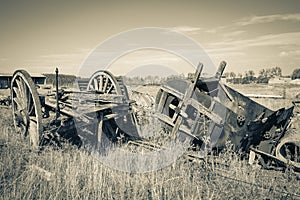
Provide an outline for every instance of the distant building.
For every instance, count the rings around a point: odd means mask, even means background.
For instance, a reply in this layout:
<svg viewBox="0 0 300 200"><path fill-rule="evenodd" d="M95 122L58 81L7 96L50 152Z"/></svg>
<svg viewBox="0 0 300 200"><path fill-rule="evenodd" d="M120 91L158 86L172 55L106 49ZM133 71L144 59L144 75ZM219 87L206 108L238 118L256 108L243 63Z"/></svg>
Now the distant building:
<svg viewBox="0 0 300 200"><path fill-rule="evenodd" d="M11 80L11 77L13 76L6 74L0 74L0 89L5 89L9 88Z"/></svg>
<svg viewBox="0 0 300 200"><path fill-rule="evenodd" d="M269 81L269 84L282 84L287 83L291 80L289 78L277 77L273 77L275 78L271 78Z"/></svg>
<svg viewBox="0 0 300 200"><path fill-rule="evenodd" d="M12 74L4 73L0 73L0 89L5 89L9 88L11 83L12 77L13 75ZM40 74L32 74L31 76L33 80L34 83L37 84L41 85L45 84L46 77L44 75Z"/></svg>

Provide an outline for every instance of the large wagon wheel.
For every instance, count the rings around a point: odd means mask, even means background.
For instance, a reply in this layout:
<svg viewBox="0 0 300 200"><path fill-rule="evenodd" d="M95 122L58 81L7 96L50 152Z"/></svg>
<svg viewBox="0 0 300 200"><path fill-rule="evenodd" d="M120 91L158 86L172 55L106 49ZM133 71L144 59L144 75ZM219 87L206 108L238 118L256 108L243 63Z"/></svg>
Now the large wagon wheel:
<svg viewBox="0 0 300 200"><path fill-rule="evenodd" d="M40 101L35 84L30 76L25 70L19 70L14 73L11 83L11 95L12 103L13 119L15 128L17 132L25 136L25 137L29 137L30 144L36 149L40 144L42 132L42 116L41 105Z"/></svg>

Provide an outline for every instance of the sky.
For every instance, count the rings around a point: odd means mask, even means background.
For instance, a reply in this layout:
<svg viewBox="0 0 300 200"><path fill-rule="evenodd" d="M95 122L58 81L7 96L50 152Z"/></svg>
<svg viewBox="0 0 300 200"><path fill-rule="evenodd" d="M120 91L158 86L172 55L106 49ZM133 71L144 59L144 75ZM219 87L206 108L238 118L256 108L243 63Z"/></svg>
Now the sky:
<svg viewBox="0 0 300 200"><path fill-rule="evenodd" d="M193 0L179 1L175 0L155 1L88 1L71 0L31 1L0 0L0 72L10 72L22 68L35 73L52 73L57 65L62 73L77 74L86 58L100 43L117 34L133 29L147 27L154 27L167 28L184 34L199 43L216 66L224 59L228 64L226 71L232 71L243 74L246 70L254 70L257 75L260 69L278 66L282 68L283 74L291 74L295 68L300 68L300 1L294 0L265 0L239 1L235 0L219 1L213 0L209 1ZM165 52L151 51L142 52L135 52L115 63L115 73L124 74L133 74L128 70L118 71L118 66L124 66L132 64L151 67L151 61L156 67L162 64L176 67L188 65L182 59Z"/></svg>

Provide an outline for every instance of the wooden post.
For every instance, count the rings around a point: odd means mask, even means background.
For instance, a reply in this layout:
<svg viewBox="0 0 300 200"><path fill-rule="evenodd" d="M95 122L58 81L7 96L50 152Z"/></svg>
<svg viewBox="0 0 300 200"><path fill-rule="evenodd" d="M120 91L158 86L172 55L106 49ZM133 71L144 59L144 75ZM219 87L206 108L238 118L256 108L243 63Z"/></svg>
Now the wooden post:
<svg viewBox="0 0 300 200"><path fill-rule="evenodd" d="M55 109L56 116L55 121L57 122L60 115L59 101L58 92L58 74L59 72L57 67L55 71L56 75L56 84L55 82L56 86L56 111Z"/></svg>
<svg viewBox="0 0 300 200"><path fill-rule="evenodd" d="M187 106L186 104L191 97L193 96L194 92L197 82L197 81L200 77L201 73L203 69L203 64L201 63L200 62L195 73L195 79L193 83L191 84L190 85L186 92L182 101L180 102L179 103L178 107L179 109L184 111L184 113ZM171 133L174 138L175 136L178 131L183 119L182 120L182 116L178 113L175 112L174 115L173 119L175 120L174 122L174 126Z"/></svg>

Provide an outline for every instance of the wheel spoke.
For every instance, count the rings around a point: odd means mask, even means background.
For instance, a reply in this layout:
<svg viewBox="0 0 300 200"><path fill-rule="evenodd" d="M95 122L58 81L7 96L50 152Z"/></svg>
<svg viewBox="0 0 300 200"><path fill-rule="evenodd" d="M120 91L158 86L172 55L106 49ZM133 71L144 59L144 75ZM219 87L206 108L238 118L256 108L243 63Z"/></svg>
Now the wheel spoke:
<svg viewBox="0 0 300 200"><path fill-rule="evenodd" d="M103 76L100 75L99 80L99 91L102 92L103 92Z"/></svg>
<svg viewBox="0 0 300 200"><path fill-rule="evenodd" d="M27 87L25 86L23 81L21 80L16 79L16 82L18 87L17 88L13 87L15 88L14 90L19 99L22 101L22 106L23 104L22 108L25 109L27 105L28 100L26 95L26 91Z"/></svg>
<svg viewBox="0 0 300 200"><path fill-rule="evenodd" d="M109 80L107 76L105 76L105 83L103 87L103 92L106 93L106 91L108 84Z"/></svg>
<svg viewBox="0 0 300 200"><path fill-rule="evenodd" d="M28 130L28 134L30 138L30 143L31 141L32 146L37 147L38 147L39 143L39 135L37 131L37 121L35 117L30 117Z"/></svg>
<svg viewBox="0 0 300 200"><path fill-rule="evenodd" d="M24 102L24 98L20 91L17 87L13 87L13 91L14 91L16 95L17 96L13 98L18 105L19 108L21 109L25 109L26 105L25 107L26 103Z"/></svg>
<svg viewBox="0 0 300 200"><path fill-rule="evenodd" d="M13 90L14 92L18 98L22 98L22 96L18 88L17 87L13 87Z"/></svg>
<svg viewBox="0 0 300 200"><path fill-rule="evenodd" d="M30 104L30 108L29 106L28 111L29 116L31 116L36 113L33 113L34 109L34 104Z"/></svg>
<svg viewBox="0 0 300 200"><path fill-rule="evenodd" d="M91 83L91 85L89 85L89 90L93 90L92 91L94 90L94 87Z"/></svg>
<svg viewBox="0 0 300 200"><path fill-rule="evenodd" d="M16 79L16 81L18 88L20 92L21 97L23 98L26 96L24 94L25 90L23 81Z"/></svg>
<svg viewBox="0 0 300 200"><path fill-rule="evenodd" d="M31 110L30 109L30 107L32 103L32 98L28 87L26 87L25 91L26 105L25 103L27 111ZM31 113L29 112L28 112L29 114Z"/></svg>
<svg viewBox="0 0 300 200"><path fill-rule="evenodd" d="M98 90L98 82L96 78L93 80L95 88L93 89Z"/></svg>
<svg viewBox="0 0 300 200"><path fill-rule="evenodd" d="M24 109L24 105L23 104L20 100L20 99L15 97L14 99L13 97L13 101L16 102L17 106L17 109L20 111Z"/></svg>
<svg viewBox="0 0 300 200"><path fill-rule="evenodd" d="M112 83L108 89L107 93L110 93L111 92L113 88L113 84Z"/></svg>
<svg viewBox="0 0 300 200"><path fill-rule="evenodd" d="M24 120L25 117L19 112L16 112L15 114L15 118L17 130L16 129L17 133L21 134L25 134L26 132L26 127L28 126L26 122Z"/></svg>
<svg viewBox="0 0 300 200"><path fill-rule="evenodd" d="M14 112L15 120L17 123L17 124L21 124L19 123L23 122L23 115L19 112L21 111L16 111Z"/></svg>

